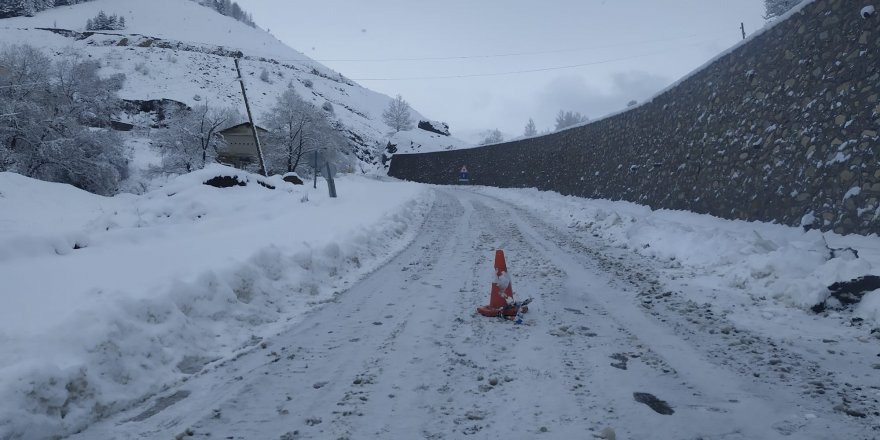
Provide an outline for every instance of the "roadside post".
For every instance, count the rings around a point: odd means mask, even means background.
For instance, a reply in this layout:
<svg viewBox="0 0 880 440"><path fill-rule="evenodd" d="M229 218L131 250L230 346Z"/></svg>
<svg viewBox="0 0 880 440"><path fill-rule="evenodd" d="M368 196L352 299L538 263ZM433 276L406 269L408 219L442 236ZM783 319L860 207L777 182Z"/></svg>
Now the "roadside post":
<svg viewBox="0 0 880 440"><path fill-rule="evenodd" d="M337 196L333 174L330 163L326 161L326 173L325 177L327 181L328 185L329 195L332 198L336 198Z"/></svg>

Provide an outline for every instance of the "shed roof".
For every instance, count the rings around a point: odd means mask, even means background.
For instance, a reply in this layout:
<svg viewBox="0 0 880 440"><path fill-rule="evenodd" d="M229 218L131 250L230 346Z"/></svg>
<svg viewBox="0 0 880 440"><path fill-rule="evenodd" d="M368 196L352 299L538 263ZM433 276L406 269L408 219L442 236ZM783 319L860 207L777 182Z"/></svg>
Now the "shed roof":
<svg viewBox="0 0 880 440"><path fill-rule="evenodd" d="M249 122L245 122L225 129L220 131L219 133L222 134L244 127L250 129L251 127L251 123ZM261 132L269 132L266 129L259 126L256 126L257 130Z"/></svg>

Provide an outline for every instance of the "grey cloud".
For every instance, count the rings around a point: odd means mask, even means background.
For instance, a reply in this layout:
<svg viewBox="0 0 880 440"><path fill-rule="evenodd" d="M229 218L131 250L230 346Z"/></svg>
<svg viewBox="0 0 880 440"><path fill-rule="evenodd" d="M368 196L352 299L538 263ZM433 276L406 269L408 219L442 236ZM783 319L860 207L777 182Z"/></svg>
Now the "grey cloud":
<svg viewBox="0 0 880 440"><path fill-rule="evenodd" d="M550 81L542 90L538 91L534 100L534 107L537 114L536 121L540 120L544 126L552 125L553 119L559 110L576 111L595 119L610 113L624 109L629 101L636 100L640 102L654 95L673 82L667 77L642 71L612 73L609 85L599 85L588 83L584 77L571 75L560 76Z"/></svg>

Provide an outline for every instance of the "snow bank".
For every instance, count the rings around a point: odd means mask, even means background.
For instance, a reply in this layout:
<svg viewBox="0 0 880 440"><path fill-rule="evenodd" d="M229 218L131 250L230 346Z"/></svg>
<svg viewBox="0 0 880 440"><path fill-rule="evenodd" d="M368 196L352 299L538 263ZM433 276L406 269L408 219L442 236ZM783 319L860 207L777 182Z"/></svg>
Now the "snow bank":
<svg viewBox="0 0 880 440"><path fill-rule="evenodd" d="M641 255L666 261L671 269L669 279L686 278L695 281L709 290L716 285L742 294L741 305L770 299L783 305L806 309L829 298L828 285L880 271L880 238L874 236L840 235L768 223L727 220L684 211L652 210L648 207L627 202L585 199L529 189L516 190L479 187L480 192L545 213L548 219L564 226L589 231L617 246L627 248ZM880 324L880 301L875 293L862 302L857 313ZM702 303L710 300L705 297L694 299ZM856 249L859 257L850 251L844 248Z"/></svg>
<svg viewBox="0 0 880 440"><path fill-rule="evenodd" d="M261 337L293 324L302 313L328 300L407 245L430 207L430 193L421 186L344 176L337 179L338 199L329 199L325 187L293 186L277 178L265 179L226 167L216 166L172 180L163 188L138 196L99 197L65 185L41 182L10 173L0 173L0 301L0 396L0 438L46 438L73 431L186 377L259 341ZM248 185L221 189L201 184L215 175L233 175ZM271 190L257 183L258 179L277 189Z"/></svg>
<svg viewBox="0 0 880 440"><path fill-rule="evenodd" d="M396 154L424 153L457 149L467 148L471 146L466 142L452 136L447 136L417 128L411 130L401 131L392 135L388 142L397 147Z"/></svg>

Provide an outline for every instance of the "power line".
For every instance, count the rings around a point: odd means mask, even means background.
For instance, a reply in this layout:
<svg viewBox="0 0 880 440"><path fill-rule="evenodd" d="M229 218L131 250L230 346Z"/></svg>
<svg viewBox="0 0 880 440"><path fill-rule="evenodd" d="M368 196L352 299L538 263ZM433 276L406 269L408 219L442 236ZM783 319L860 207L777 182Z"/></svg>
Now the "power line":
<svg viewBox="0 0 880 440"><path fill-rule="evenodd" d="M413 61L443 61L450 60L483 59L550 54L575 52L638 45L649 43L671 41L717 34L717 31L712 31L673 37L638 41L597 46L590 46L577 48L545 50L539 51L470 55L454 56L426 57L375 58L346 58L324 59L275 59L280 62L390 62Z"/></svg>
<svg viewBox="0 0 880 440"><path fill-rule="evenodd" d="M354 81L390 81L413 80L453 79L462 78L485 77L501 76L530 73L569 69L596 65L645 57L675 51L679 49L677 48L630 56L583 63L570 65L513 71L486 73L435 76L409 77L385 78L349 78Z"/></svg>

